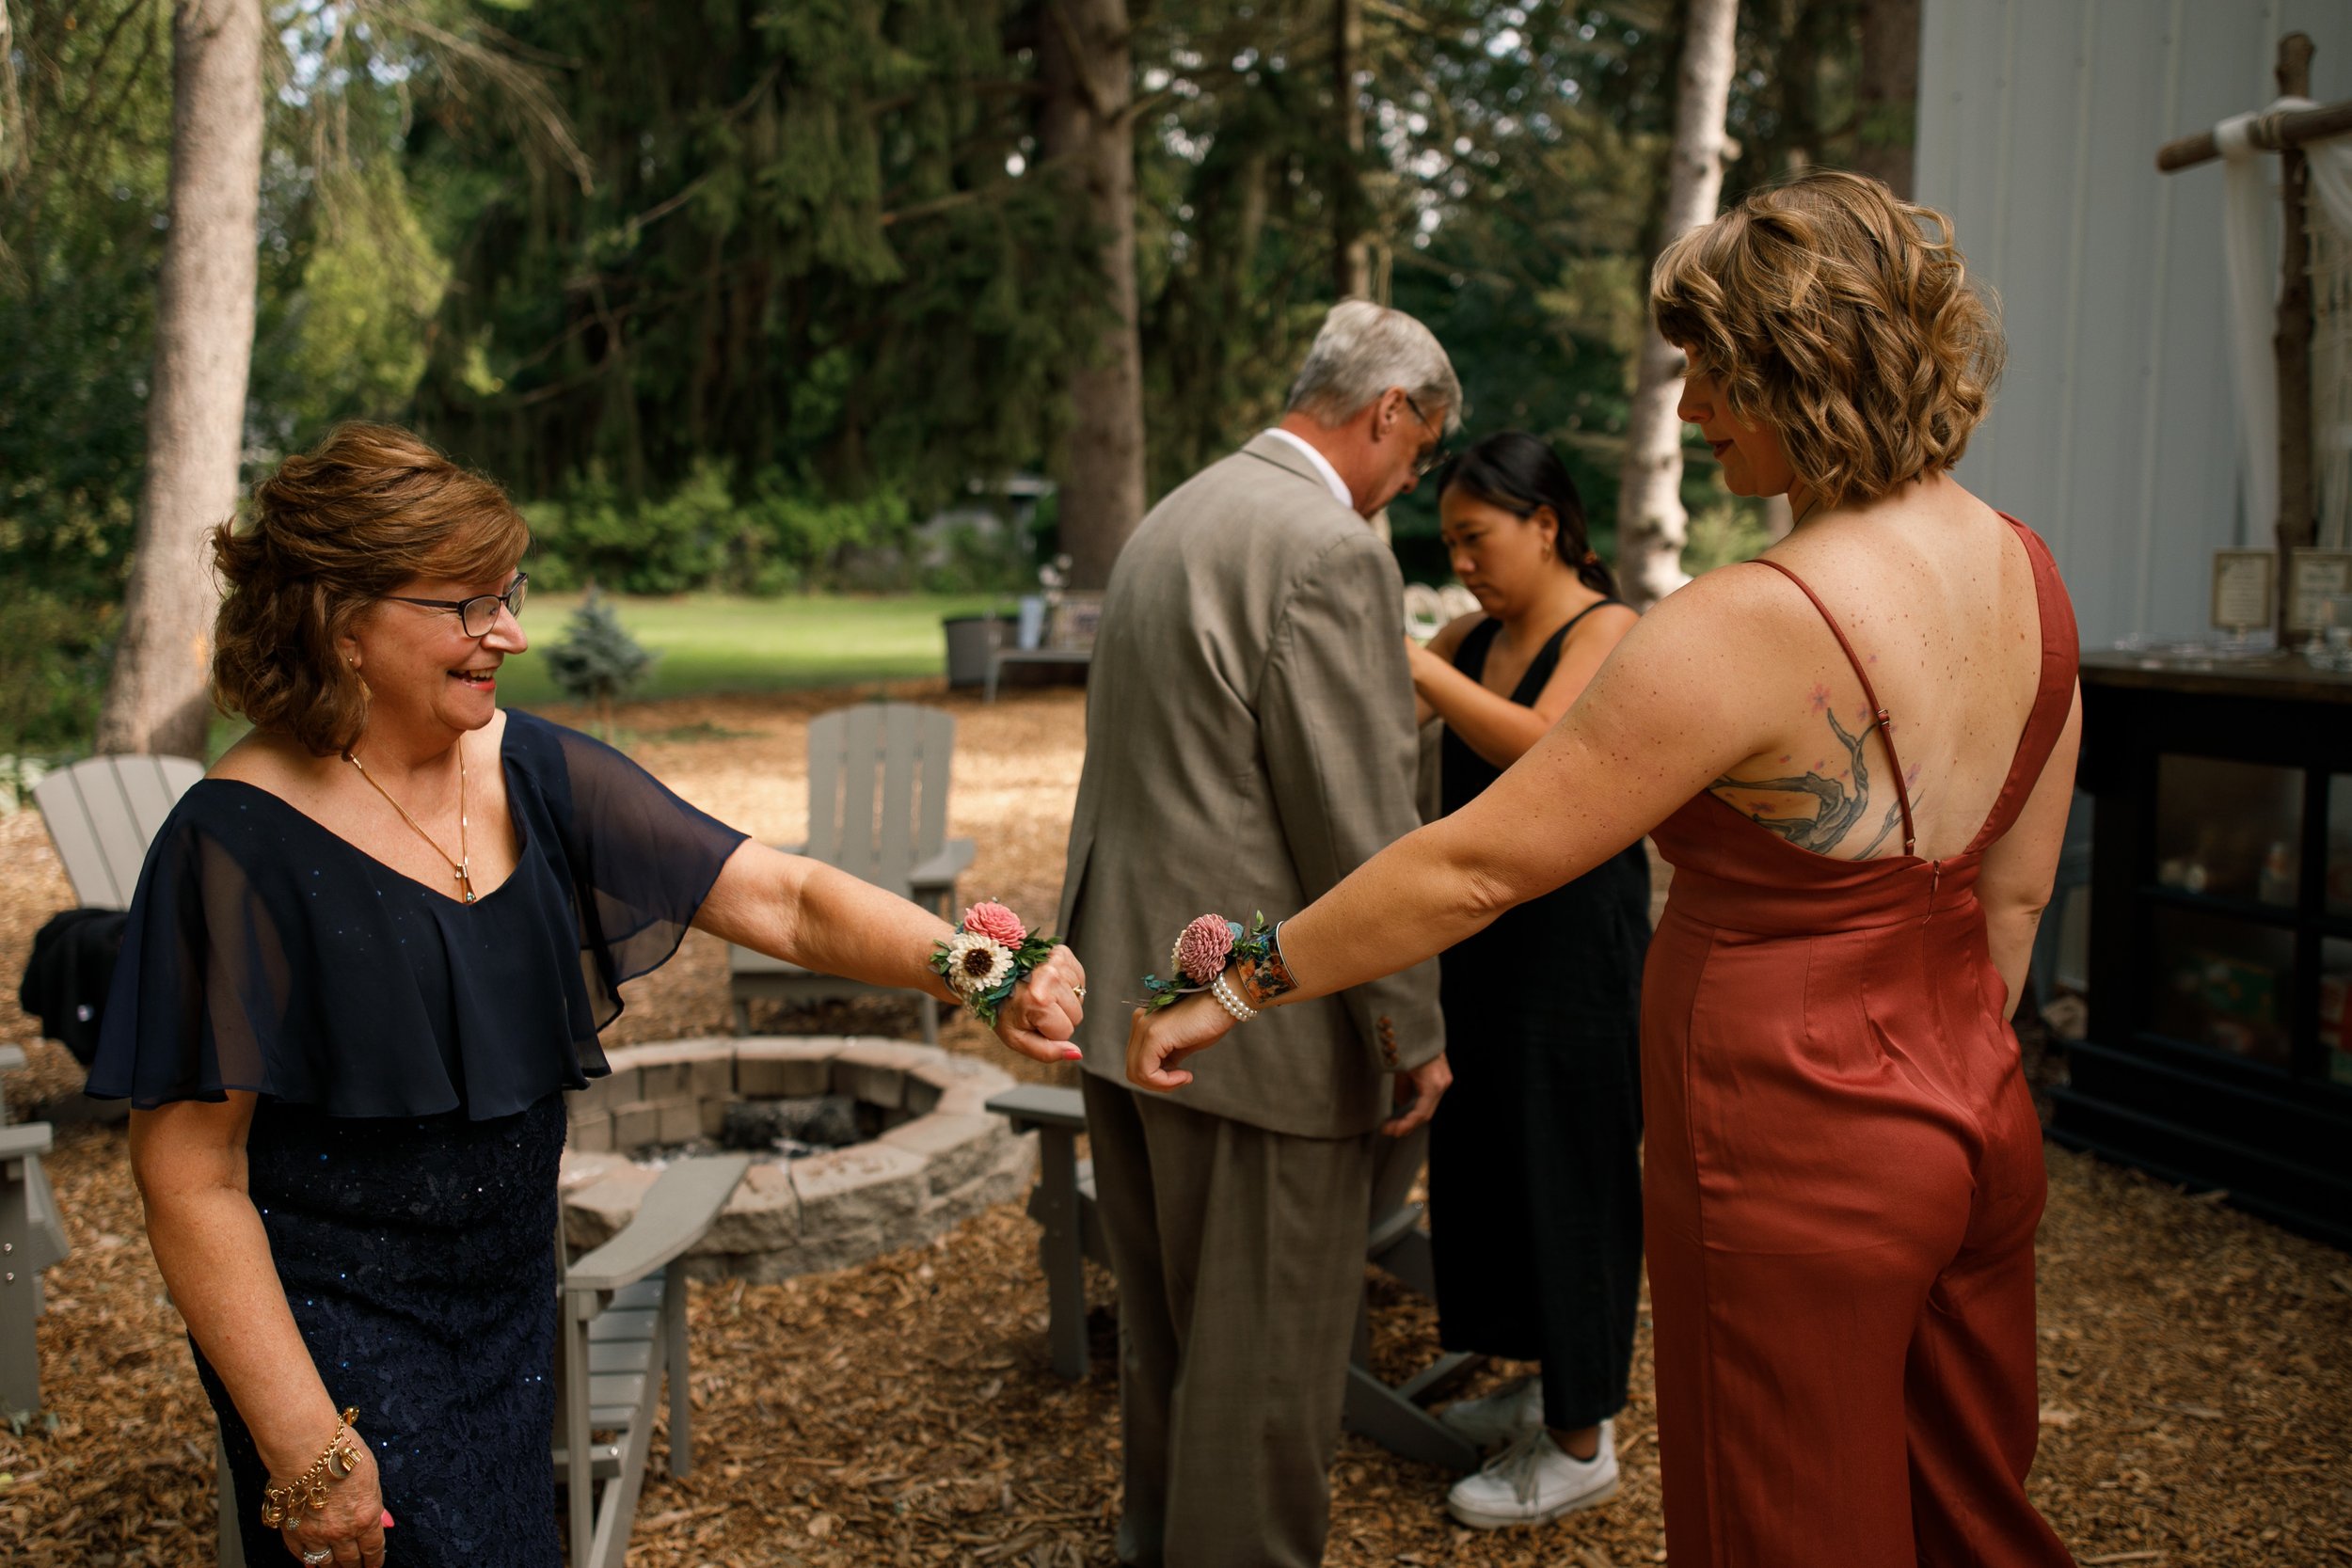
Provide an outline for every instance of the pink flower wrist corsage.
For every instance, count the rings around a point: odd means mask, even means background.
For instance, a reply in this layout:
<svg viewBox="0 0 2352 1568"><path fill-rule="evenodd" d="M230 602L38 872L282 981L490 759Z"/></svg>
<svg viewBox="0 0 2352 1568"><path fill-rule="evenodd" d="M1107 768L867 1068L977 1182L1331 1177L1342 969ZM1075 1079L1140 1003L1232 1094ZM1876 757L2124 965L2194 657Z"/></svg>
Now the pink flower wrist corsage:
<svg viewBox="0 0 2352 1568"><path fill-rule="evenodd" d="M995 1026L999 1007L1035 968L1045 962L1057 944L1051 937L1030 933L1013 911L999 902L985 901L967 908L957 934L935 944L930 966L946 978L952 990L986 1025Z"/></svg>
<svg viewBox="0 0 2352 1568"><path fill-rule="evenodd" d="M1273 932L1260 911L1248 927L1216 913L1200 915L1188 924L1175 941L1169 958L1170 978L1163 979L1152 974L1143 978L1148 1011L1167 1006L1185 996L1213 990L1229 964L1248 959L1263 966L1273 949Z"/></svg>

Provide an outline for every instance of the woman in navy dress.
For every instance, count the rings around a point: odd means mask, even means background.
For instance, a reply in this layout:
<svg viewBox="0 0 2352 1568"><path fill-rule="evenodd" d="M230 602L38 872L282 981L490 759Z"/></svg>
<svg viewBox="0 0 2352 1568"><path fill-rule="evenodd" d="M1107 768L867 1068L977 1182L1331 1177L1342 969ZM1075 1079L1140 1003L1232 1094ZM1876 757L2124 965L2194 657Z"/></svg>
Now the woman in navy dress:
<svg viewBox="0 0 2352 1568"><path fill-rule="evenodd" d="M1511 911L1441 957L1441 998L1455 1081L1433 1117L1429 1184L1439 1332L1444 1348L1540 1363L1540 1375L1451 1407L1439 1418L1474 1443L1509 1445L1489 1467L1456 1483L1447 1500L1456 1519L1478 1528L1534 1523L1608 1500L1618 1480L1610 1418L1626 1403L1641 1273L1639 996L1648 936L1649 864L1638 841L1570 882ZM1523 432L1500 432L1465 451L1439 478L1440 524L1454 571L1482 605L1409 655L1422 717L1442 717L1442 806L1449 816L1478 797L1552 728L1637 620L1588 541L1583 504L1563 463L1544 440Z"/></svg>
<svg viewBox="0 0 2352 1568"><path fill-rule="evenodd" d="M566 1124L562 1094L608 1070L596 1033L621 1011L620 985L666 960L690 926L815 969L955 998L927 963L943 921L845 873L762 847L684 802L614 749L495 702L498 666L519 651L526 523L501 491L400 430L347 425L259 487L254 526L213 541L226 594L214 642L215 694L255 725L181 801L152 845L135 900L89 1092L132 1100L131 1151L155 1259L190 1331L200 1376L220 1418L253 1564L290 1560L258 1530L265 1487L297 1481L341 1447L349 1473L326 1473L323 1508L294 1507L278 1534L298 1560L375 1568L392 1522L403 1568L554 1568L560 1558L550 1463L558 1166ZM1084 974L1065 949L1035 972L999 1016L1004 1043L1041 1061L1068 1058Z"/></svg>

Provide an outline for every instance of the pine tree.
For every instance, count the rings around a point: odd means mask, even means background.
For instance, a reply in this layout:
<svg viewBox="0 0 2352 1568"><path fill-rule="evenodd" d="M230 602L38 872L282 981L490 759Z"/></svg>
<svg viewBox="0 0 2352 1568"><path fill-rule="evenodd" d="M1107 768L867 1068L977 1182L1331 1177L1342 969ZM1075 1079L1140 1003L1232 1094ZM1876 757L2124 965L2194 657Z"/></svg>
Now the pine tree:
<svg viewBox="0 0 2352 1568"><path fill-rule="evenodd" d="M608 743L613 739L612 705L636 686L650 671L658 657L639 644L623 626L611 601L592 588L577 611L566 622L563 635L548 651L549 672L561 689L575 702L596 705L601 731Z"/></svg>
<svg viewBox="0 0 2352 1568"><path fill-rule="evenodd" d="M506 19L521 49L566 63L557 97L596 173L589 183L537 178L520 148L487 152L464 130L472 104L421 89L411 179L469 181L481 202L470 218L417 404L420 422L449 448L531 495L550 496L595 473L630 499L666 493L712 461L747 495L767 477L784 489L858 496L887 483L919 510L962 493L967 481L1038 462L1065 419L1058 372L1091 352L1107 309L1073 184L1048 172L1033 140L1034 58L1010 43L1016 0L906 0L884 8L833 0L778 5L710 3L677 10L588 0L541 0Z"/></svg>

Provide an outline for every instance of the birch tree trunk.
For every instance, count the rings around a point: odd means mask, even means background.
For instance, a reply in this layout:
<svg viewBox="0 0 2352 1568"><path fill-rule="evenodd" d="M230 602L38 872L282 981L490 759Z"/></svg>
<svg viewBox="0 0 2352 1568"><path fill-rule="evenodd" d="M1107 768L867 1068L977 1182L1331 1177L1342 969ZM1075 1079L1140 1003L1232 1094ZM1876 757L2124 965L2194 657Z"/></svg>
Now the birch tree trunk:
<svg viewBox="0 0 2352 1568"><path fill-rule="evenodd" d="M1859 129L1854 168L1883 181L1899 197L1909 200L1913 191L1922 0L1865 0L1861 24L1860 67L1856 86Z"/></svg>
<svg viewBox="0 0 2352 1568"><path fill-rule="evenodd" d="M1363 46L1361 0L1332 0L1333 93L1338 144L1345 159L1345 166L1332 192L1334 291L1339 299L1372 297L1371 247L1365 234L1364 201L1360 182L1365 135L1359 80Z"/></svg>
<svg viewBox="0 0 2352 1568"><path fill-rule="evenodd" d="M1094 355L1071 373L1072 413L1058 496L1060 545L1072 558L1071 587L1099 590L1107 580L1113 561L1143 515L1145 447L1137 293L1135 271L1135 170L1130 28L1125 0L1045 0L1038 57L1046 95L1040 120L1040 149L1049 160L1068 163L1081 182L1091 229L1101 241L1101 267L1109 317Z"/></svg>
<svg viewBox="0 0 2352 1568"><path fill-rule="evenodd" d="M1679 424L1675 412L1679 391L1677 354L1650 326L1638 361L1636 388L1629 409L1618 506L1618 577L1627 599L1643 609L1688 581L1679 562L1689 522L1679 498L1682 465ZM1726 121L1738 0L1690 0L1677 88L1676 125L1661 242L1668 242L1715 216L1727 152Z"/></svg>
<svg viewBox="0 0 2352 1568"><path fill-rule="evenodd" d="M206 534L235 512L256 302L259 183L263 124L262 0L175 0L174 12L173 141L167 197L169 220L156 308L155 354L147 415L147 461L121 637L97 727L96 749L102 752L169 752L203 758L208 724L207 678L215 594L205 548Z"/></svg>

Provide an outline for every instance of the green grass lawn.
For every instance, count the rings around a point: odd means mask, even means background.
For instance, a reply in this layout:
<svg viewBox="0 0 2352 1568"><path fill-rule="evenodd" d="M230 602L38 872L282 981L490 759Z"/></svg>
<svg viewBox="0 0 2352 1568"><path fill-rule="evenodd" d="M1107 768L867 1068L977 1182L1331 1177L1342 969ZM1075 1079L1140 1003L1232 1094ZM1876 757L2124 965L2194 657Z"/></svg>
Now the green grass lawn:
<svg viewBox="0 0 2352 1568"><path fill-rule="evenodd" d="M946 669L942 618L986 611L992 603L987 595L801 596L758 599L710 594L660 598L613 597L624 625L638 641L660 657L636 697L660 698L719 691L752 691L833 686L939 674ZM500 676L501 703L526 707L562 700L540 651L559 640L581 595L535 592L527 603L523 625L534 647L507 660Z"/></svg>

